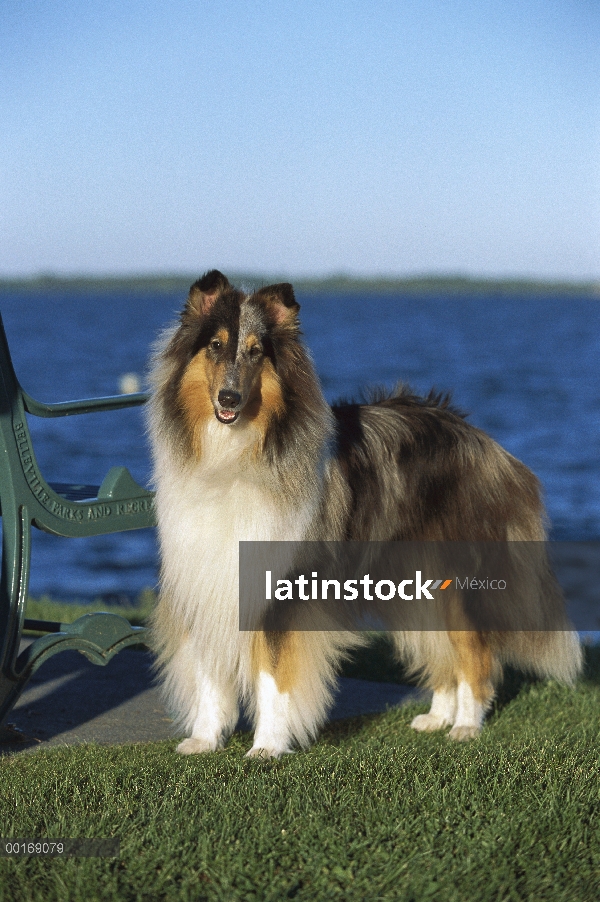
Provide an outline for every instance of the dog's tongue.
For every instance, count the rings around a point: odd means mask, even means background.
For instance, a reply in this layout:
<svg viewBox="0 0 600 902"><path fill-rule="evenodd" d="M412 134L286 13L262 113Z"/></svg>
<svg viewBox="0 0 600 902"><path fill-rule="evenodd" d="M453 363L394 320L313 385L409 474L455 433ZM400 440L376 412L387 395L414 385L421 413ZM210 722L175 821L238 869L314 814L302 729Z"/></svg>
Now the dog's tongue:
<svg viewBox="0 0 600 902"><path fill-rule="evenodd" d="M220 419L224 422L230 422L234 420L237 416L237 412L235 411L224 410L220 410L218 415Z"/></svg>

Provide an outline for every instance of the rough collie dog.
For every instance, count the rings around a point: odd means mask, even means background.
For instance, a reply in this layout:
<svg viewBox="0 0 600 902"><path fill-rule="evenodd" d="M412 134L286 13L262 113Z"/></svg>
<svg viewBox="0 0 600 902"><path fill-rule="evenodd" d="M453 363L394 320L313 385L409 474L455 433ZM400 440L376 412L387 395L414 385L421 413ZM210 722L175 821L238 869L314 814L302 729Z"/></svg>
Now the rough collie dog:
<svg viewBox="0 0 600 902"><path fill-rule="evenodd" d="M238 543L243 540L475 541L504 540L544 541L544 514L537 480L529 470L438 397L418 398L403 388L371 404L327 405L308 353L300 339L297 304L291 284L272 285L248 295L232 287L225 276L213 270L193 285L178 323L162 339L153 362L150 419L161 565L161 592L153 620L153 632L165 699L187 737L177 748L183 754L215 751L224 744L237 723L240 702L244 703L256 727L250 756L277 756L309 743L326 717L338 665L346 650L362 640L353 632L239 631ZM488 633L471 629L394 632L398 652L433 691L431 710L414 718L412 728L424 732L450 727L450 739L467 740L479 734L504 662L570 683L580 670L582 652L572 631Z"/></svg>

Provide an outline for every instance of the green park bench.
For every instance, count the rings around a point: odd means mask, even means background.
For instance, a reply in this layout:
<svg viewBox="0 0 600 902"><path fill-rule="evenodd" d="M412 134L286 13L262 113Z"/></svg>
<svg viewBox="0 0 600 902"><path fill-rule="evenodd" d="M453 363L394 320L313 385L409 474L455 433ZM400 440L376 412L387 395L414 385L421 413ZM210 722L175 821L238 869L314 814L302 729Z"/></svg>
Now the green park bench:
<svg viewBox="0 0 600 902"><path fill-rule="evenodd" d="M15 374L3 325L0 316L0 510L2 518L2 560L0 586L0 741L13 735L2 725L30 677L44 661L59 651L75 648L96 664L104 665L123 647L144 642L146 628L133 626L122 616L103 612L84 615L70 624L25 619L29 581L32 526L58 536L86 537L154 526L153 494L136 483L126 467L113 467L99 486L46 483L37 465L27 421L26 414L47 418L113 410L142 405L148 397L142 393L51 404L39 403L23 390ZM23 629L45 633L20 650Z"/></svg>

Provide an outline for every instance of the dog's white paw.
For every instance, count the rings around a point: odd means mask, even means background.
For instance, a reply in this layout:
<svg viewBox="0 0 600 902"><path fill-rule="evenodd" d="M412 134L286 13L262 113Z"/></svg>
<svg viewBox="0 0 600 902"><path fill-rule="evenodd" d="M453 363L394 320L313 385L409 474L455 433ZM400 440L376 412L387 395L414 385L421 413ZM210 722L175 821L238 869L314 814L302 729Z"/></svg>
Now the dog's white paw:
<svg viewBox="0 0 600 902"><path fill-rule="evenodd" d="M473 725L469 726L459 726L457 725L452 728L448 735L448 739L459 742L468 741L477 738L481 731L481 727Z"/></svg>
<svg viewBox="0 0 600 902"><path fill-rule="evenodd" d="M216 751L219 747L216 742L210 742L204 739L198 739L192 737L184 740L177 746L176 751L181 754L186 755L198 754L212 752Z"/></svg>
<svg viewBox="0 0 600 902"><path fill-rule="evenodd" d="M429 713L416 716L411 723L412 728L420 732L431 732L440 730L450 725L451 722L445 718Z"/></svg>
<svg viewBox="0 0 600 902"><path fill-rule="evenodd" d="M246 753L246 758L256 758L261 759L278 758L285 754L292 754L294 750L287 748L264 747L254 746Z"/></svg>

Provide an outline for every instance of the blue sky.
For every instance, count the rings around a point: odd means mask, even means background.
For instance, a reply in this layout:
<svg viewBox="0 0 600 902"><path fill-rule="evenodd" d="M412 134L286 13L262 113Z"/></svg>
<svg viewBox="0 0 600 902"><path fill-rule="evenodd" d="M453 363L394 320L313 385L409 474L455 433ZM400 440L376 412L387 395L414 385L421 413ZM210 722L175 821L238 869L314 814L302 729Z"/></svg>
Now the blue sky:
<svg viewBox="0 0 600 902"><path fill-rule="evenodd" d="M0 0L0 274L198 272L217 266L227 272L391 274L445 273L580 278L600 278L600 6L596 0L405 0L267 2L90 0Z"/></svg>

